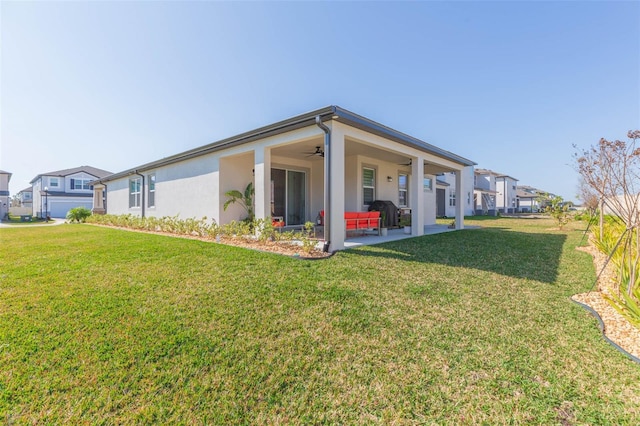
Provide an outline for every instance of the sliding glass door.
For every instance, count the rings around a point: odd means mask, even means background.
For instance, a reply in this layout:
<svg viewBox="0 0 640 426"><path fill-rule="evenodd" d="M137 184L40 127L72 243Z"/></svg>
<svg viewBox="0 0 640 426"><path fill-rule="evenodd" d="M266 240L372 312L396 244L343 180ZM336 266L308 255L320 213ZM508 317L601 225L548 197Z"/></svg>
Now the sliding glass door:
<svg viewBox="0 0 640 426"><path fill-rule="evenodd" d="M301 225L305 223L306 217L305 207L306 205L306 175L304 172L279 169L271 169L272 187L272 216L280 216L284 218L286 225Z"/></svg>

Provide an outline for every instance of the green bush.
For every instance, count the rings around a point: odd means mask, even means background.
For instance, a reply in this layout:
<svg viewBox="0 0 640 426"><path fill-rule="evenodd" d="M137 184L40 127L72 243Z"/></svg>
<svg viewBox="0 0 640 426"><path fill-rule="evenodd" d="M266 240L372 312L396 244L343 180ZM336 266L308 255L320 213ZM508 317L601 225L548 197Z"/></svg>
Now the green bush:
<svg viewBox="0 0 640 426"><path fill-rule="evenodd" d="M68 211L66 218L72 222L82 223L86 221L86 219L92 215L92 212L88 209L84 207L77 207Z"/></svg>
<svg viewBox="0 0 640 426"><path fill-rule="evenodd" d="M640 276L631 274L632 269L630 263L638 259L638 254L630 242L637 238L637 230L631 231L626 229L624 224L610 217L606 217L602 235L600 235L599 228L594 226L594 235L593 242L597 249L611 258L610 262L616 270L617 278L617 291L611 294L603 294L604 298L633 325L640 328Z"/></svg>

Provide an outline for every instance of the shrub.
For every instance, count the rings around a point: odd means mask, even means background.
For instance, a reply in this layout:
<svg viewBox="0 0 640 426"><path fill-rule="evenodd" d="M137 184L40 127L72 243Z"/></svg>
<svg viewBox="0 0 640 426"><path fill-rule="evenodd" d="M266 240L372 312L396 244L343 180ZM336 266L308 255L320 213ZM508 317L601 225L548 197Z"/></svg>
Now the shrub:
<svg viewBox="0 0 640 426"><path fill-rule="evenodd" d="M86 221L86 219L92 215L91 211L85 207L77 207L68 211L66 218L72 222L82 223Z"/></svg>
<svg viewBox="0 0 640 426"><path fill-rule="evenodd" d="M219 226L215 221L209 222L205 216L201 219L189 218L180 220L178 216L164 217L142 217L129 214L123 215L108 215L91 215L86 222L104 225L157 232L205 237L216 239L223 237L234 239L246 239L259 242L264 244L268 241L273 241L285 244L299 244L305 254L309 254L314 251L317 242L313 233L314 223L307 221L302 232L277 230L273 226L271 218L235 221Z"/></svg>
<svg viewBox="0 0 640 426"><path fill-rule="evenodd" d="M315 249L316 243L314 232L314 222L306 222L300 236L300 240L302 247L303 253L309 254Z"/></svg>

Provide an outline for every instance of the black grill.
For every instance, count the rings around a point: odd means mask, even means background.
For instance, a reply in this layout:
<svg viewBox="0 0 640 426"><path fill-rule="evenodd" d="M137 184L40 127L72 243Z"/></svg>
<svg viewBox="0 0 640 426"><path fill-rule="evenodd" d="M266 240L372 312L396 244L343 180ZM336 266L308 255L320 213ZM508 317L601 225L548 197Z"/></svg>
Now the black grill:
<svg viewBox="0 0 640 426"><path fill-rule="evenodd" d="M385 220L382 224L383 227L396 227L398 224L398 209L393 202L386 200L377 200L372 202L368 209L370 211L377 211L384 212L385 216Z"/></svg>

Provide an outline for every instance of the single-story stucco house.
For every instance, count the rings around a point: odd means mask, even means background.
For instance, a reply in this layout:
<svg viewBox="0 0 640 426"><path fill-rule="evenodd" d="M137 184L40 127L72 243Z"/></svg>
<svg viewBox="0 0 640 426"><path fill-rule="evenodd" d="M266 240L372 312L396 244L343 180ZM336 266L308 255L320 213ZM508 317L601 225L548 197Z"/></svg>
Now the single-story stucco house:
<svg viewBox="0 0 640 426"><path fill-rule="evenodd" d="M315 220L324 209L324 249L332 251L343 249L345 238L345 212L366 211L374 200L388 200L411 215L412 236L423 235L425 225L436 223L435 175L448 171L460 175L465 167L476 165L472 161L390 128L337 106L330 106L114 174L94 181L94 212L100 213L154 216L206 217L222 224L243 218L243 210L235 203L224 211L225 193L230 190L244 190L249 182L255 186L255 218L282 217L287 227ZM463 203L456 205L456 228L463 228ZM465 179L456 179L456 193L461 194L474 189L463 187Z"/></svg>

